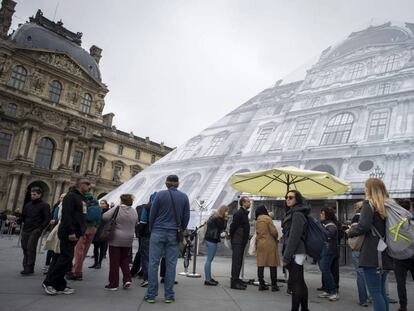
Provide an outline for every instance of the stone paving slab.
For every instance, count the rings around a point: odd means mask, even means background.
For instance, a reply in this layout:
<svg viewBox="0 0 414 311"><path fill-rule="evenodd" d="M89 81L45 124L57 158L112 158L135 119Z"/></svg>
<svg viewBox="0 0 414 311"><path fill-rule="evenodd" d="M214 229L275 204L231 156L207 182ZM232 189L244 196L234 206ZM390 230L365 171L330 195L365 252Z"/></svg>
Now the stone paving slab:
<svg viewBox="0 0 414 311"><path fill-rule="evenodd" d="M37 265L34 276L24 277L20 276L22 253L21 249L17 247L17 238L0 238L0 311L44 311L48 310L71 311L102 311L106 310L117 311L155 310L184 311L197 310L214 311L218 310L233 311L241 310L245 311L290 310L291 297L285 294L286 287L285 283L279 292L259 292L257 286L248 286L246 291L231 290L229 276L231 268L231 259L227 257L216 257L213 263L213 275L221 284L216 287L203 286L204 278L193 279L181 276L176 276L179 284L175 286L176 300L173 304L164 304L163 299L163 288L161 283L158 300L155 304L147 304L143 300L146 290L138 286L141 280L134 278L133 287L129 290L121 289L115 292L106 291L104 287L107 282L108 270L108 261L104 260L102 269L98 270L86 268L92 263L92 258L85 258L84 280L80 282L70 282L70 286L76 289L76 293L72 295L47 296L41 286L43 279L41 271L45 258L45 254L38 254ZM340 300L336 302L330 302L324 299L317 298L318 293L315 289L320 286L320 274L316 266L308 265L305 277L309 288L310 306L311 311L328 311L332 310L347 311L371 310L357 305L357 295L355 277L351 267L341 267ZM256 266L254 258L250 257L246 259L245 277L250 278L256 278ZM410 280L407 285L409 299L413 297L409 303L409 310L414 311L414 283ZM391 296L397 299L395 279L391 274L389 287ZM198 260L198 267L197 272L203 273L204 256L200 256ZM180 258L176 272L183 271L182 260ZM398 304L390 305L390 311L398 310ZM265 268L265 277L269 278L270 272ZM278 278L283 278L280 268Z"/></svg>

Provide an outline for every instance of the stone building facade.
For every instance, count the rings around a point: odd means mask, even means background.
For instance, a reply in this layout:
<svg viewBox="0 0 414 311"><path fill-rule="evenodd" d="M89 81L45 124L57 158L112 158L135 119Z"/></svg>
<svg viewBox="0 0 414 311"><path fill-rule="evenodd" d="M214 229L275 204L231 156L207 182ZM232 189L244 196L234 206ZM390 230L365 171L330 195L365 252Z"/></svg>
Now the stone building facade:
<svg viewBox="0 0 414 311"><path fill-rule="evenodd" d="M117 130L112 123L113 113L102 115L108 88L102 81L99 66L102 49L93 45L88 53L81 46L82 33L74 33L64 28L62 22L55 23L45 18L40 10L26 23L22 25L9 36L9 30L16 2L9 0L3 0L0 12L0 210L14 210L21 207L28 198L28 189L36 184L44 190L45 199L50 203L55 202L61 194L67 191L78 176L88 176L92 182L94 194L102 196L167 154L171 149L159 143Z"/></svg>
<svg viewBox="0 0 414 311"><path fill-rule="evenodd" d="M240 194L229 186L228 179L235 173L253 171L288 165L329 172L351 183L353 188L345 194L320 201L311 201L310 204L319 207L324 205L339 206L341 219L348 218L352 211L352 204L363 197L363 183L370 176L382 178L393 197L414 198L414 23L385 23L352 33L348 38L322 52L318 61L303 71L303 76L293 80L278 81L275 86L263 91L169 154L164 158L109 194L106 198L115 200L118 194L126 189L133 189L136 196L145 202L150 192L159 189L165 176L174 171L181 177L181 188L189 194L192 207L197 210L198 202L206 201L210 209L234 201ZM275 198L255 198L275 207L283 204ZM199 217L198 212L194 212L194 217Z"/></svg>

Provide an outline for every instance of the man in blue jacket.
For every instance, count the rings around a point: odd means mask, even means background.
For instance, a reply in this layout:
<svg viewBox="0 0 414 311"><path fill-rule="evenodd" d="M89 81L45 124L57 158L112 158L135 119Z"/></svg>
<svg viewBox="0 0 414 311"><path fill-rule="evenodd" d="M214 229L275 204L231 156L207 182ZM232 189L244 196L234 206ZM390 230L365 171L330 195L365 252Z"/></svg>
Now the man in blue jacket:
<svg viewBox="0 0 414 311"><path fill-rule="evenodd" d="M164 190L157 193L152 204L149 217L149 230L151 231L149 255L148 278L148 290L144 299L149 303L155 303L155 298L158 294L158 278L157 274L161 255L164 254L166 262L166 270L164 287L165 291L165 303L171 303L175 300L173 287L175 281L176 267L179 251L179 242L177 238L177 229L185 230L188 224L190 215L189 202L187 195L177 189L179 185L179 180L177 175L169 175L166 180L166 185L169 190Z"/></svg>

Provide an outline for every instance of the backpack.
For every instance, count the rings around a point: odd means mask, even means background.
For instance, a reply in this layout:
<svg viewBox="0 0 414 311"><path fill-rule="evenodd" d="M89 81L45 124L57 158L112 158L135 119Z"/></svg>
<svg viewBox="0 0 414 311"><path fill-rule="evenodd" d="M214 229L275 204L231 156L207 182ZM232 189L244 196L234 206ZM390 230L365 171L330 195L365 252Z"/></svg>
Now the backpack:
<svg viewBox="0 0 414 311"><path fill-rule="evenodd" d="M385 241L387 245L387 253L393 258L402 260L410 258L414 256L414 221L410 218L412 217L411 213L403 208L392 199L387 199L385 202L385 206L387 215L386 222L386 232Z"/></svg>
<svg viewBox="0 0 414 311"><path fill-rule="evenodd" d="M313 258L316 261L320 259L322 251L325 246L327 239L324 228L320 222L311 216L307 214L307 227L304 242L305 244L306 254Z"/></svg>
<svg viewBox="0 0 414 311"><path fill-rule="evenodd" d="M88 206L87 209L86 221L89 222L101 221L101 216L102 210L99 206L95 205L91 205L93 206Z"/></svg>

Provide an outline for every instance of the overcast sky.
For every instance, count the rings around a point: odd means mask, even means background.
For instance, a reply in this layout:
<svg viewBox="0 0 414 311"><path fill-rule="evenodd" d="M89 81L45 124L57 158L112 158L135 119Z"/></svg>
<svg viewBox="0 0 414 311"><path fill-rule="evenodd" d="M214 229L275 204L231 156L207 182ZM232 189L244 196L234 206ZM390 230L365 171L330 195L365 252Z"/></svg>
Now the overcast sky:
<svg viewBox="0 0 414 311"><path fill-rule="evenodd" d="M312 59L329 46L344 39L352 32L369 26L373 19L414 22L414 0L216 0L121 0L17 0L16 10L13 27L28 20L40 8L46 17L55 21L62 20L65 27L74 32L83 32L83 48L89 51L89 47L94 44L104 49L100 65L102 76L110 91L106 98L104 113L113 112L115 116L114 122L118 129L158 141L172 147L180 145L261 91Z"/></svg>

